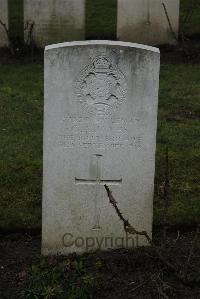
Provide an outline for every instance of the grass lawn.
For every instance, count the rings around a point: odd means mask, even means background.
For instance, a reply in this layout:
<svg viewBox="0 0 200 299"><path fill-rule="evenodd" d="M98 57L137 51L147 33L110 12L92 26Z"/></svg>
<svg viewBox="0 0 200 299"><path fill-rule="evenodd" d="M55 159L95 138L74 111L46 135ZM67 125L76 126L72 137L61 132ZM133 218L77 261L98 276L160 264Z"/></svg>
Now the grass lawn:
<svg viewBox="0 0 200 299"><path fill-rule="evenodd" d="M9 65L1 65L0 79L1 119L1 173L0 171L1 183L0 218L0 227L8 228L27 227L38 227L40 223L41 197L42 149L42 124L43 118L42 114L43 106L43 65L27 65L11 64Z"/></svg>
<svg viewBox="0 0 200 299"><path fill-rule="evenodd" d="M43 64L26 64L22 65L16 64L1 65L0 80L0 93L2 117L0 125L1 129L1 170L0 174L1 182L0 221L0 227L4 229L31 228L39 228L41 224L41 211L42 163L42 139L43 117ZM162 219L162 200L158 193L159 186L165 178L165 149L167 145L169 149L170 180L172 185L171 200L169 212L169 220L171 224L193 224L198 222L200 213L199 188L200 175L199 168L200 151L199 126L200 100L200 86L199 82L200 72L200 65L176 64L161 63L161 70L157 144L154 217L154 223L159 224Z"/></svg>
<svg viewBox="0 0 200 299"><path fill-rule="evenodd" d="M200 35L200 0L180 0L180 27L188 37L197 37L197 39ZM192 11L191 15L186 23L184 22L186 17L188 13L188 9L191 13Z"/></svg>

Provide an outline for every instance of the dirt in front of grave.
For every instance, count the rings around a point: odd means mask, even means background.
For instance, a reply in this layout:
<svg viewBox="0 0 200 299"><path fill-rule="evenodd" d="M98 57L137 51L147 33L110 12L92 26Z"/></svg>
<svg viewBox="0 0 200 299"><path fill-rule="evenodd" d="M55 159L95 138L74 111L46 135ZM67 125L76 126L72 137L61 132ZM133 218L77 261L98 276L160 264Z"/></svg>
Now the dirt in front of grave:
<svg viewBox="0 0 200 299"><path fill-rule="evenodd" d="M112 298L168 298L200 298L200 240L198 239L196 243L190 263L199 276L194 280L185 282L181 280L159 260L152 248L140 248L132 250L126 250L122 249L106 252L99 252L87 254L86 261L86 268L89 273L101 272L101 287L96 289L95 295L89 298L101 299ZM23 268L36 262L40 259L40 251L41 241L40 236L35 236L16 234L10 235L0 235L0 299L11 298L18 298L19 278ZM178 268L184 266L188 258L195 232L181 233L170 233L167 240L165 250L165 257ZM99 270L93 267L97 259L100 259L104 266ZM192 268L189 268L188 274L189 276ZM74 255L68 258L74 258ZM158 242L159 236L156 237Z"/></svg>

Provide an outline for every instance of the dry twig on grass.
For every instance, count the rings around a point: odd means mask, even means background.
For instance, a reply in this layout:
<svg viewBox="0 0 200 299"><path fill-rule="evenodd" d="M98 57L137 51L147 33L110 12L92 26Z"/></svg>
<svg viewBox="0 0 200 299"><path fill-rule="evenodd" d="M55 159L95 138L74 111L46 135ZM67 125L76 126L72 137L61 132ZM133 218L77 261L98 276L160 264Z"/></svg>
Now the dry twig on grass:
<svg viewBox="0 0 200 299"><path fill-rule="evenodd" d="M171 21L169 17L169 16L165 3L162 3L166 17L169 25L170 30L173 36L177 43L178 43L178 37L174 31L172 26Z"/></svg>
<svg viewBox="0 0 200 299"><path fill-rule="evenodd" d="M161 248L160 248L155 245L146 231L138 231L131 225L127 219L125 219L117 205L117 202L113 196L112 193L107 185L104 185L105 189L106 189L107 195L111 204L114 208L121 221L123 222L125 232L130 234L144 236L152 247L157 256L162 263L170 270L176 275L176 277L185 283L187 282L187 278L186 276L181 274L182 273L180 267L181 266L177 267L175 265L168 261L168 260L163 254ZM195 237L191 247L190 252L187 263L190 268L190 259L192 255L194 250L193 246L195 245L198 233L196 237ZM199 234L199 229L198 232Z"/></svg>
<svg viewBox="0 0 200 299"><path fill-rule="evenodd" d="M194 253L194 251L198 238L198 237L200 233L200 225L198 225L196 231L194 238L193 238L189 253L186 264L185 263L185 267L183 273L185 280L187 277L188 271L188 267L189 269L191 265L190 262L192 257Z"/></svg>
<svg viewBox="0 0 200 299"><path fill-rule="evenodd" d="M152 246L158 255L159 259L169 268L175 272L177 271L177 270L173 264L172 264L163 257L160 250L159 251L156 245L155 245L146 231L137 231L129 222L129 221L124 218L117 205L117 203L112 194L112 193L107 185L104 185L105 189L106 189L109 200L115 209L117 214L122 221L124 225L124 228L125 232L135 235L138 235L143 236L147 239L148 243Z"/></svg>
<svg viewBox="0 0 200 299"><path fill-rule="evenodd" d="M7 24L4 24L0 19L0 24L4 29L5 32L7 36L9 46L8 47L12 55L14 55L15 54L14 49L10 36L9 31L6 25Z"/></svg>

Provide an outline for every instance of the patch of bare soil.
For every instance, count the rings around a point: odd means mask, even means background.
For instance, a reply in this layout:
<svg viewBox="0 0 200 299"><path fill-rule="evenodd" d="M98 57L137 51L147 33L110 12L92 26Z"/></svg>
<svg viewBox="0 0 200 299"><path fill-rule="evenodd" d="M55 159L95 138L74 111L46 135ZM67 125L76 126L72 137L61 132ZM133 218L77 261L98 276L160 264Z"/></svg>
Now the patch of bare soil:
<svg viewBox="0 0 200 299"><path fill-rule="evenodd" d="M163 253L167 260L174 264L183 274L187 266L187 280L182 280L173 273L157 256L152 248L140 248L132 250L116 250L108 252L98 252L89 254L85 256L87 273L93 273L98 272L101 276L100 287L96 289L94 299L119 298L200 298L200 239L196 240L191 257L190 255L195 233L196 232L189 232L185 233L169 233ZM40 236L34 236L15 234L9 235L0 235L0 299L14 298L18 298L17 292L19 284L19 276L25 266L32 264L40 258ZM103 266L101 269L94 268L97 259L100 259ZM154 241L159 242L160 238L156 232ZM73 254L70 258L76 258Z"/></svg>

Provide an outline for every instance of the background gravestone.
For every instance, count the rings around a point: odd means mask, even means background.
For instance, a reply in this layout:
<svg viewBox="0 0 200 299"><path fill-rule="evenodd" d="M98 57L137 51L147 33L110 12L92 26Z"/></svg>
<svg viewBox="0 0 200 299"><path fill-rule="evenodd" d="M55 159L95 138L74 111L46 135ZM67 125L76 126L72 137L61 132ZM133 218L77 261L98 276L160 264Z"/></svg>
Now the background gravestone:
<svg viewBox="0 0 200 299"><path fill-rule="evenodd" d="M0 0L0 18L1 22L3 22L6 26L8 29L8 1L6 0ZM8 41L6 33L2 25L0 23L0 47L4 47L8 45Z"/></svg>
<svg viewBox="0 0 200 299"><path fill-rule="evenodd" d="M180 0L118 0L117 34L117 38L120 40L152 45L159 44L175 44L176 42L173 34L170 29L169 23L167 19L168 14L174 33L178 36L179 26L179 14ZM166 14L163 5L164 3L167 11L167 15Z"/></svg>
<svg viewBox="0 0 200 299"><path fill-rule="evenodd" d="M89 42L81 42L65 43L46 47L45 54L45 95L44 118L44 162L42 238L42 250L43 254L78 252L83 252L87 250L85 240L90 237L94 240L104 240L101 246L102 249L121 247L126 245L119 242L120 238L126 238L123 228L113 208L109 202L103 185L108 184L115 195L122 213L129 219L131 224L138 230L146 230L151 236L152 224L152 209L154 182L158 89L159 81L159 50L155 48L129 43L105 41L93 41ZM136 245L146 245L146 240L141 237ZM95 249L99 246L96 241L90 249ZM132 242L126 246L134 246Z"/></svg>
<svg viewBox="0 0 200 299"><path fill-rule="evenodd" d="M57 1L51 0L46 1L42 0L24 0L24 22L26 27L27 22L34 22L34 29L33 40L35 41L36 45L42 47L48 44L56 43L64 41L83 40L85 37L85 0L55 0ZM25 40L28 40L27 36L25 36ZM28 31L27 29L26 35L28 35Z"/></svg>

